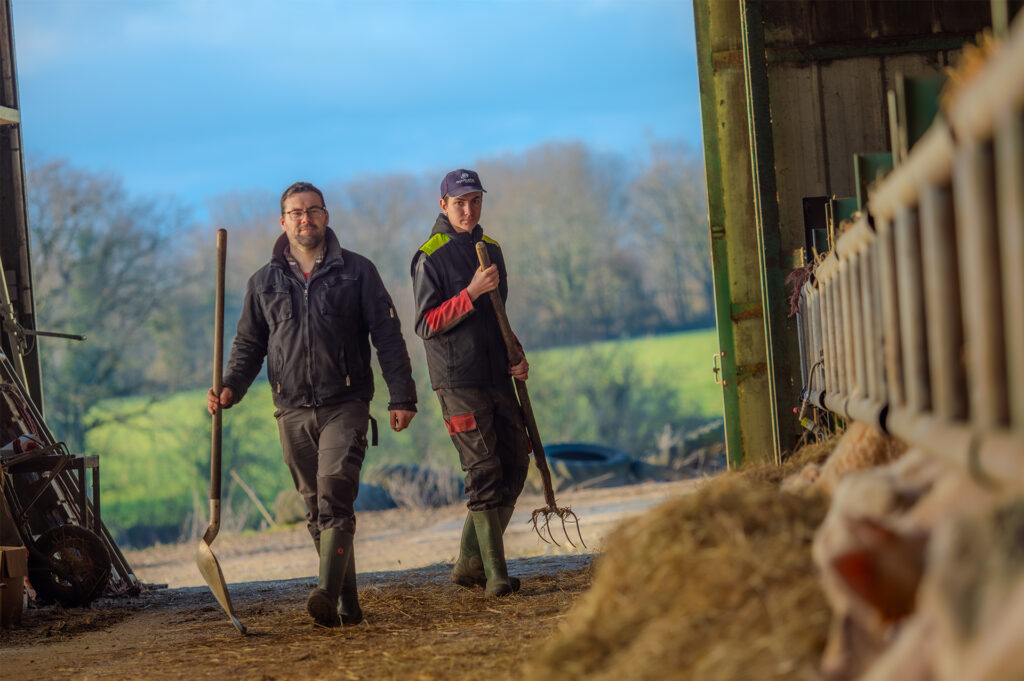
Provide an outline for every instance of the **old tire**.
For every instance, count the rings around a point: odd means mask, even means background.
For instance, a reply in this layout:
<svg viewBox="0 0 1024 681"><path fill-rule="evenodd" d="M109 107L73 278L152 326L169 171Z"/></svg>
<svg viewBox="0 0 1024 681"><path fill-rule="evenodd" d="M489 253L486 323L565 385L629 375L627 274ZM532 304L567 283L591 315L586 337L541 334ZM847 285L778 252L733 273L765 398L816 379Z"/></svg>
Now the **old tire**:
<svg viewBox="0 0 1024 681"><path fill-rule="evenodd" d="M544 447L552 477L552 483L557 492L573 487L593 488L621 486L631 482L632 463L630 457L621 450L604 445L589 443L558 443Z"/></svg>
<svg viewBox="0 0 1024 681"><path fill-rule="evenodd" d="M29 579L37 594L37 598L43 602L57 602L66 607L84 606L101 596L109 581L111 569L111 561L107 550L99 536L86 528L71 524L66 524L46 531L34 542L34 548L29 557Z"/></svg>

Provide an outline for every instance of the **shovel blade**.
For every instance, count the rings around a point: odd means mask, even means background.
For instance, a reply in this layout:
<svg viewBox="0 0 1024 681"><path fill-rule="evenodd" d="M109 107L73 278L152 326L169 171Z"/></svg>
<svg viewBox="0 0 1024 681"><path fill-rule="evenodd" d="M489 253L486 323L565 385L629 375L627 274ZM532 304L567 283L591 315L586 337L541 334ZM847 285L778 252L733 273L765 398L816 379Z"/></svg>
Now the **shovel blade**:
<svg viewBox="0 0 1024 681"><path fill-rule="evenodd" d="M219 604L224 609L239 632L244 635L247 633L246 629L234 613L222 570L208 543L204 538L199 541L196 557L196 562L201 573Z"/></svg>

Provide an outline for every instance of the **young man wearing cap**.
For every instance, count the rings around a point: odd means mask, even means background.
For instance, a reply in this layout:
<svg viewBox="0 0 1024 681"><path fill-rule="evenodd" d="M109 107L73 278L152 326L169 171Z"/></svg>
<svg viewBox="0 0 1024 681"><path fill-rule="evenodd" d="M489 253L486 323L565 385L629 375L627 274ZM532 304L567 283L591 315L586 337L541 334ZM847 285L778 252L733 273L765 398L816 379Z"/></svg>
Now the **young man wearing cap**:
<svg viewBox="0 0 1024 681"><path fill-rule="evenodd" d="M464 586L483 585L489 595L505 596L519 587L518 579L508 577L502 538L527 475L529 446L510 375L526 381L529 367L526 357L516 366L511 366L489 293L497 289L503 301L508 295L505 265L499 243L484 235L479 220L485 191L476 172L460 168L447 174L441 184L440 214L436 218L431 237L416 253L411 265L416 309L415 330L424 341L431 383L438 397L446 426L457 449L466 478L469 511L463 531L459 557L450 576L453 582ZM484 241L492 264L485 270L480 269L475 244Z"/></svg>
<svg viewBox="0 0 1024 681"><path fill-rule="evenodd" d="M356 522L354 510L370 421L369 404L375 391L369 351L371 339L389 392L389 424L395 432L403 430L415 416L416 393L408 354L393 303L374 265L367 258L343 248L331 227L322 192L310 183L298 182L287 188L281 198L281 233L274 246L270 262L250 277L220 396L209 390L206 403L211 414L240 402L266 359L285 462L306 505L308 528L320 556L319 585L308 595L307 610L319 626L356 625L363 617L358 603L355 566L352 548Z"/></svg>

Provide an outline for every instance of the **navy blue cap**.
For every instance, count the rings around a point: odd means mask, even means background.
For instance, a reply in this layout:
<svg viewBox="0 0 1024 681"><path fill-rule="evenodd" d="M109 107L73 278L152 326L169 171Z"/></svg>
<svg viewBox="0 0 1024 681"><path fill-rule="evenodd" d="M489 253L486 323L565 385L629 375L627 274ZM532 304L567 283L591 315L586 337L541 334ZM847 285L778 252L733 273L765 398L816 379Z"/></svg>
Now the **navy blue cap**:
<svg viewBox="0 0 1024 681"><path fill-rule="evenodd" d="M458 169L447 173L442 182L440 187L442 199L444 196L457 197L473 192L485 192L480 181L479 175L475 171L466 169Z"/></svg>

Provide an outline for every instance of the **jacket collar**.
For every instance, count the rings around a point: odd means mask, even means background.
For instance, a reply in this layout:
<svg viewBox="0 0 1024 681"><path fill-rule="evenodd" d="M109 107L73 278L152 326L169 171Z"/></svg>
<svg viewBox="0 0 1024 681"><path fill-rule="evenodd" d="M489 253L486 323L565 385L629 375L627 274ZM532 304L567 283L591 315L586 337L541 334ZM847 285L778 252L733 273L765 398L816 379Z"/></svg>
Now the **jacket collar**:
<svg viewBox="0 0 1024 681"><path fill-rule="evenodd" d="M446 234L454 240L460 242L474 243L481 240L483 235L483 227L478 223L471 232L463 232L455 229L451 224L447 216L442 211L438 215L432 230L432 235L441 234Z"/></svg>
<svg viewBox="0 0 1024 681"><path fill-rule="evenodd" d="M325 251L321 269L336 265L340 266L344 265L343 251L335 232L327 226L325 236ZM273 248L271 263L284 268L289 268L284 252L289 243L286 234L282 233L277 239Z"/></svg>

